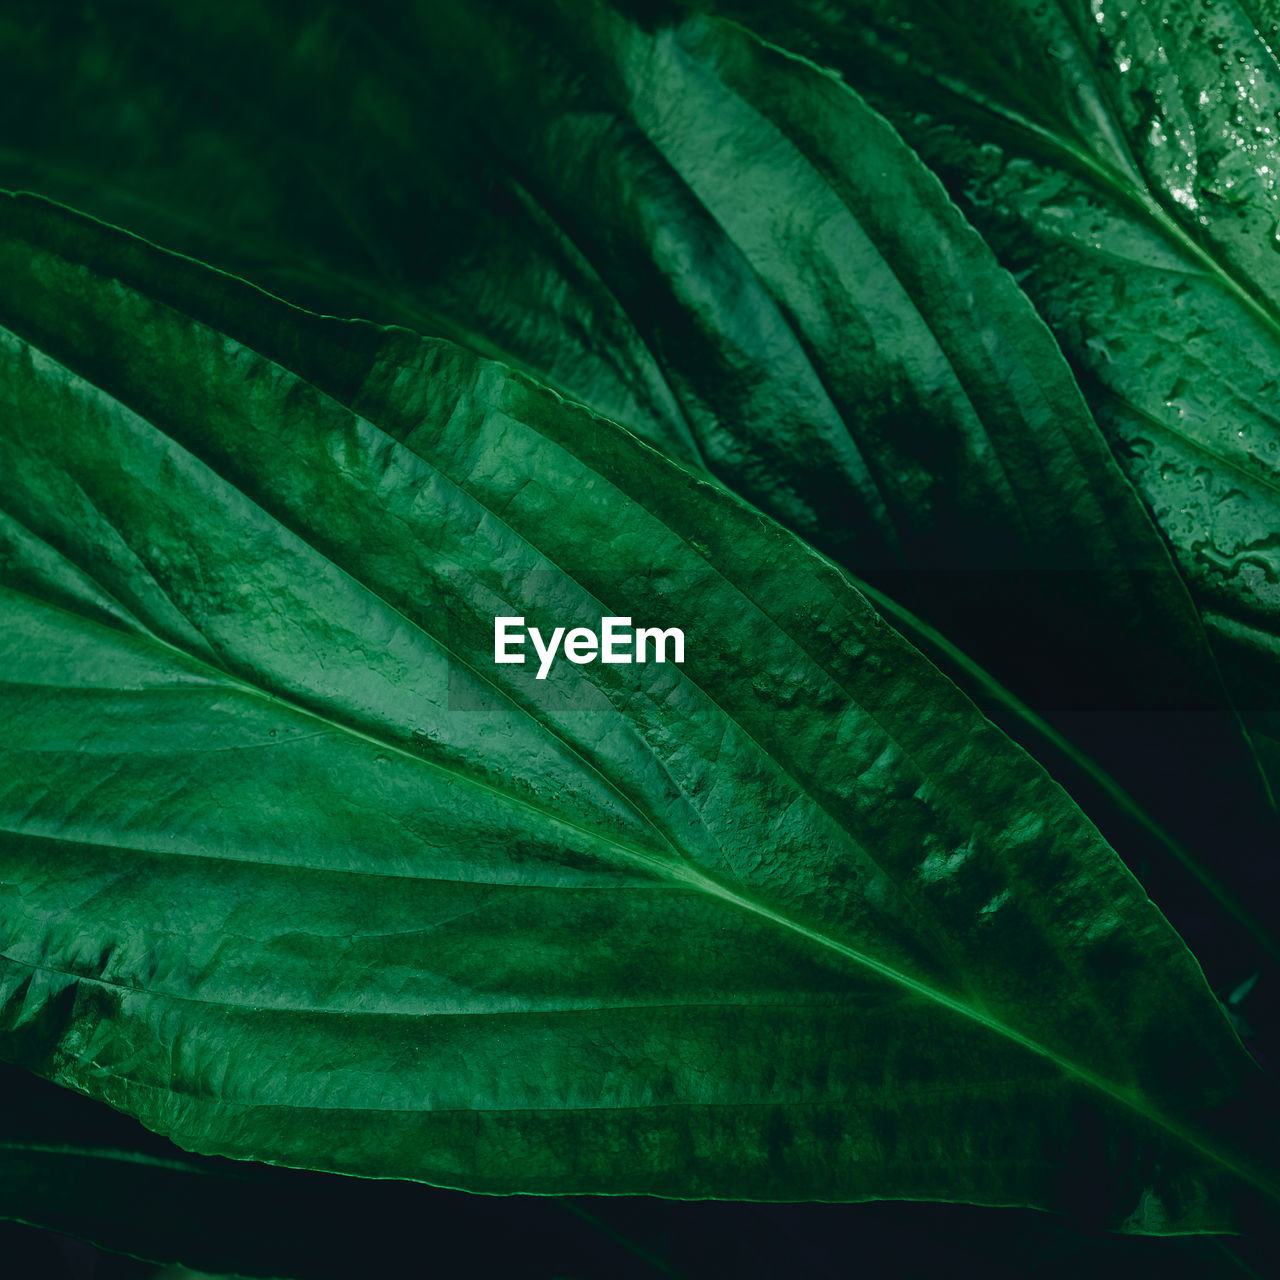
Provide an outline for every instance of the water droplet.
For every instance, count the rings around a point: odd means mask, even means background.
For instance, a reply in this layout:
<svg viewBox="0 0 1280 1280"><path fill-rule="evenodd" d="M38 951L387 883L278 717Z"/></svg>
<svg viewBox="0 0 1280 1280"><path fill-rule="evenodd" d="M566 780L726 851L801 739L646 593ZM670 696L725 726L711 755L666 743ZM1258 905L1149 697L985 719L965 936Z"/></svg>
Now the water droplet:
<svg viewBox="0 0 1280 1280"><path fill-rule="evenodd" d="M1280 535L1271 535L1248 544L1238 544L1229 551L1216 546L1206 531L1204 540L1193 542L1191 546L1193 557L1201 563L1222 573L1228 577L1236 577L1243 569L1248 568L1260 573L1267 583L1273 585L1280 581L1280 574L1272 556L1280 542Z"/></svg>

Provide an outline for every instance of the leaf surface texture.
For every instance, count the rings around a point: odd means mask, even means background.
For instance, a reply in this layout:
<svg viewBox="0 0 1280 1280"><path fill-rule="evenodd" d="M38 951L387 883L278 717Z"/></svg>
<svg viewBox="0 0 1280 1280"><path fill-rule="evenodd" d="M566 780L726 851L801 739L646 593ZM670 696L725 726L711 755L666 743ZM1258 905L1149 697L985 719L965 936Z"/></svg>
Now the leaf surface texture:
<svg viewBox="0 0 1280 1280"><path fill-rule="evenodd" d="M1070 1208L1137 1231L1206 1230L1230 1224L1242 1187L1269 1188L1236 1122L1258 1079L1184 946L1069 797L884 622L833 564L734 496L508 368L408 330L323 319L41 200L4 200L3 557L3 1029L7 1057L122 1109L194 1151L480 1190L779 1199L926 1198ZM494 614L547 618L621 614L687 630L686 665L557 665L547 680L491 663Z"/></svg>

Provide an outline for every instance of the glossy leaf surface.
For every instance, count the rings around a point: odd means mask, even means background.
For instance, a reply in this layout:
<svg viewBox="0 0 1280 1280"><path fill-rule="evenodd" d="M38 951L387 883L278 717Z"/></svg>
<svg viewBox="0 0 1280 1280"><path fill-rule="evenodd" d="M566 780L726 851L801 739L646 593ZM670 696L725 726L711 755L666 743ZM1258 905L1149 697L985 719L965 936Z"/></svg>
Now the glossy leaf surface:
<svg viewBox="0 0 1280 1280"><path fill-rule="evenodd" d="M1269 1188L1237 1120L1257 1077L1182 944L1068 797L883 622L831 564L738 500L527 380L438 339L312 316L41 201L4 202L4 491L3 1046L6 1057L128 1112L192 1150L482 1190L787 1199L935 1198L1066 1207L1142 1232L1226 1226L1245 1192ZM625 614L687 629L686 665L559 665L545 682L491 662L494 613L542 618Z"/></svg>
<svg viewBox="0 0 1280 1280"><path fill-rule="evenodd" d="M23 4L10 10L4 90L13 122L0 176L63 198L325 310L363 313L450 335L520 366L726 484L870 581L896 626L923 640L915 615L947 641L929 654L959 679L958 648L995 676L967 686L1102 814L1134 866L1174 853L1191 863L1224 840L1247 847L1267 818L1256 766L1243 747L1197 616L1147 513L1112 459L1056 347L1022 294L916 157L874 111L834 79L726 25L566 0L518 5L431 2L417 5L216 6L97 3L70 16ZM1206 892L1156 866L1152 892L1180 924L1196 924ZM1221 968L1235 980L1256 960L1249 942ZM1109 771L1138 797L1116 807Z"/></svg>

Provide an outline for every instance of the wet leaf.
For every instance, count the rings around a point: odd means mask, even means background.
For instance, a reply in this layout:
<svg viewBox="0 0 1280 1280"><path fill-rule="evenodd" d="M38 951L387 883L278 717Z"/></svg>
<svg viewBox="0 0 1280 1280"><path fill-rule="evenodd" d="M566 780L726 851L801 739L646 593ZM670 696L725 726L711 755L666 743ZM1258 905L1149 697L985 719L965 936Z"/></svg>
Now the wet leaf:
<svg viewBox="0 0 1280 1280"><path fill-rule="evenodd" d="M1280 165L1280 11L1274 6L1202 2L934 4L929 2L816 4L793 0L782 5L715 5L843 73L887 112L934 167L1048 320L1077 369L1095 414L1178 558L1273 781L1280 779L1280 260L1277 237Z"/></svg>

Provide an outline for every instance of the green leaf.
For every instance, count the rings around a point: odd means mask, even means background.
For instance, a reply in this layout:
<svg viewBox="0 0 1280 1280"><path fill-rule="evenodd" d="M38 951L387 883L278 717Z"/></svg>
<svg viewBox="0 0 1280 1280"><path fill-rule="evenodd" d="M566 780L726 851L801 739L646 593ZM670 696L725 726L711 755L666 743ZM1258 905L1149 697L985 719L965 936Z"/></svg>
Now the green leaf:
<svg viewBox="0 0 1280 1280"><path fill-rule="evenodd" d="M816 1280L841 1266L852 1234L866 1256L894 1258L890 1274L906 1276L945 1264L972 1273L993 1262L1011 1276L1033 1269L1047 1280L1072 1280L1085 1270L1098 1280L1126 1280L1135 1274L1207 1275L1230 1266L1218 1236L1115 1236L1050 1214L947 1204L788 1205L600 1197L581 1198L476 1196L407 1182L350 1178L187 1155L119 1113L11 1067L0 1067L6 1105L0 1117L0 1213L142 1257L180 1260L200 1270L303 1280L348 1280L352 1275L390 1274L429 1248L433 1257L457 1257L476 1276L515 1275L540 1280L568 1274L596 1280L695 1280L722 1263L743 1280L769 1280L781 1273ZM11 1262L13 1232L0 1232Z"/></svg>
<svg viewBox="0 0 1280 1280"><path fill-rule="evenodd" d="M518 1274L545 1278L568 1266L583 1275L613 1274L628 1279L681 1276L644 1244L627 1238L626 1200L591 1201L593 1215L576 1202L547 1197L512 1199L469 1195L414 1183L355 1179L188 1154L100 1103L72 1094L13 1067L0 1067L0 1085L6 1104L0 1117L0 1215L155 1261L180 1261L199 1270L304 1280L342 1280L422 1254L425 1238L437 1249L465 1248L468 1264L477 1275ZM583 1225L583 1216L598 1216L595 1227Z"/></svg>
<svg viewBox="0 0 1280 1280"><path fill-rule="evenodd" d="M1276 55L1280 12L1274 4L1182 3L1166 0L1130 5L1004 1L993 20L989 3L872 2L756 4L715 5L843 72L890 113L947 184L1035 301L1085 380L1085 389L1118 457L1149 505L1192 588L1237 700L1261 738L1260 755L1280 781L1280 423L1275 412L1280 376L1280 68Z"/></svg>
<svg viewBox="0 0 1280 1280"><path fill-rule="evenodd" d="M579 0L518 6L434 1L424 5L90 4L72 18L36 4L11 7L1 86L15 120L0 176L65 199L323 310L362 313L453 336L519 366L721 481L865 578L880 608L1078 792L1135 864L1171 851L1197 879L1158 869L1149 882L1161 906L1193 924L1203 915L1203 886L1274 953L1265 929L1202 868L1205 850L1275 832L1194 608L1146 511L1113 460L1050 334L933 177L881 118L838 81L721 23L645 24ZM1226 977L1258 963L1249 943Z"/></svg>
<svg viewBox="0 0 1280 1280"><path fill-rule="evenodd" d="M1253 1193L1275 1194L1253 1151L1266 1117L1249 1109L1258 1078L1181 942L1069 798L875 614L834 565L734 497L528 380L439 339L317 317L42 201L4 200L3 601L3 1054L129 1113L193 1151L479 1190L784 1199L930 1198L1065 1208L1126 1229L1159 1233L1227 1228ZM615 614L687 630L685 665L557 665L546 680L491 661L494 615L565 625Z"/></svg>

